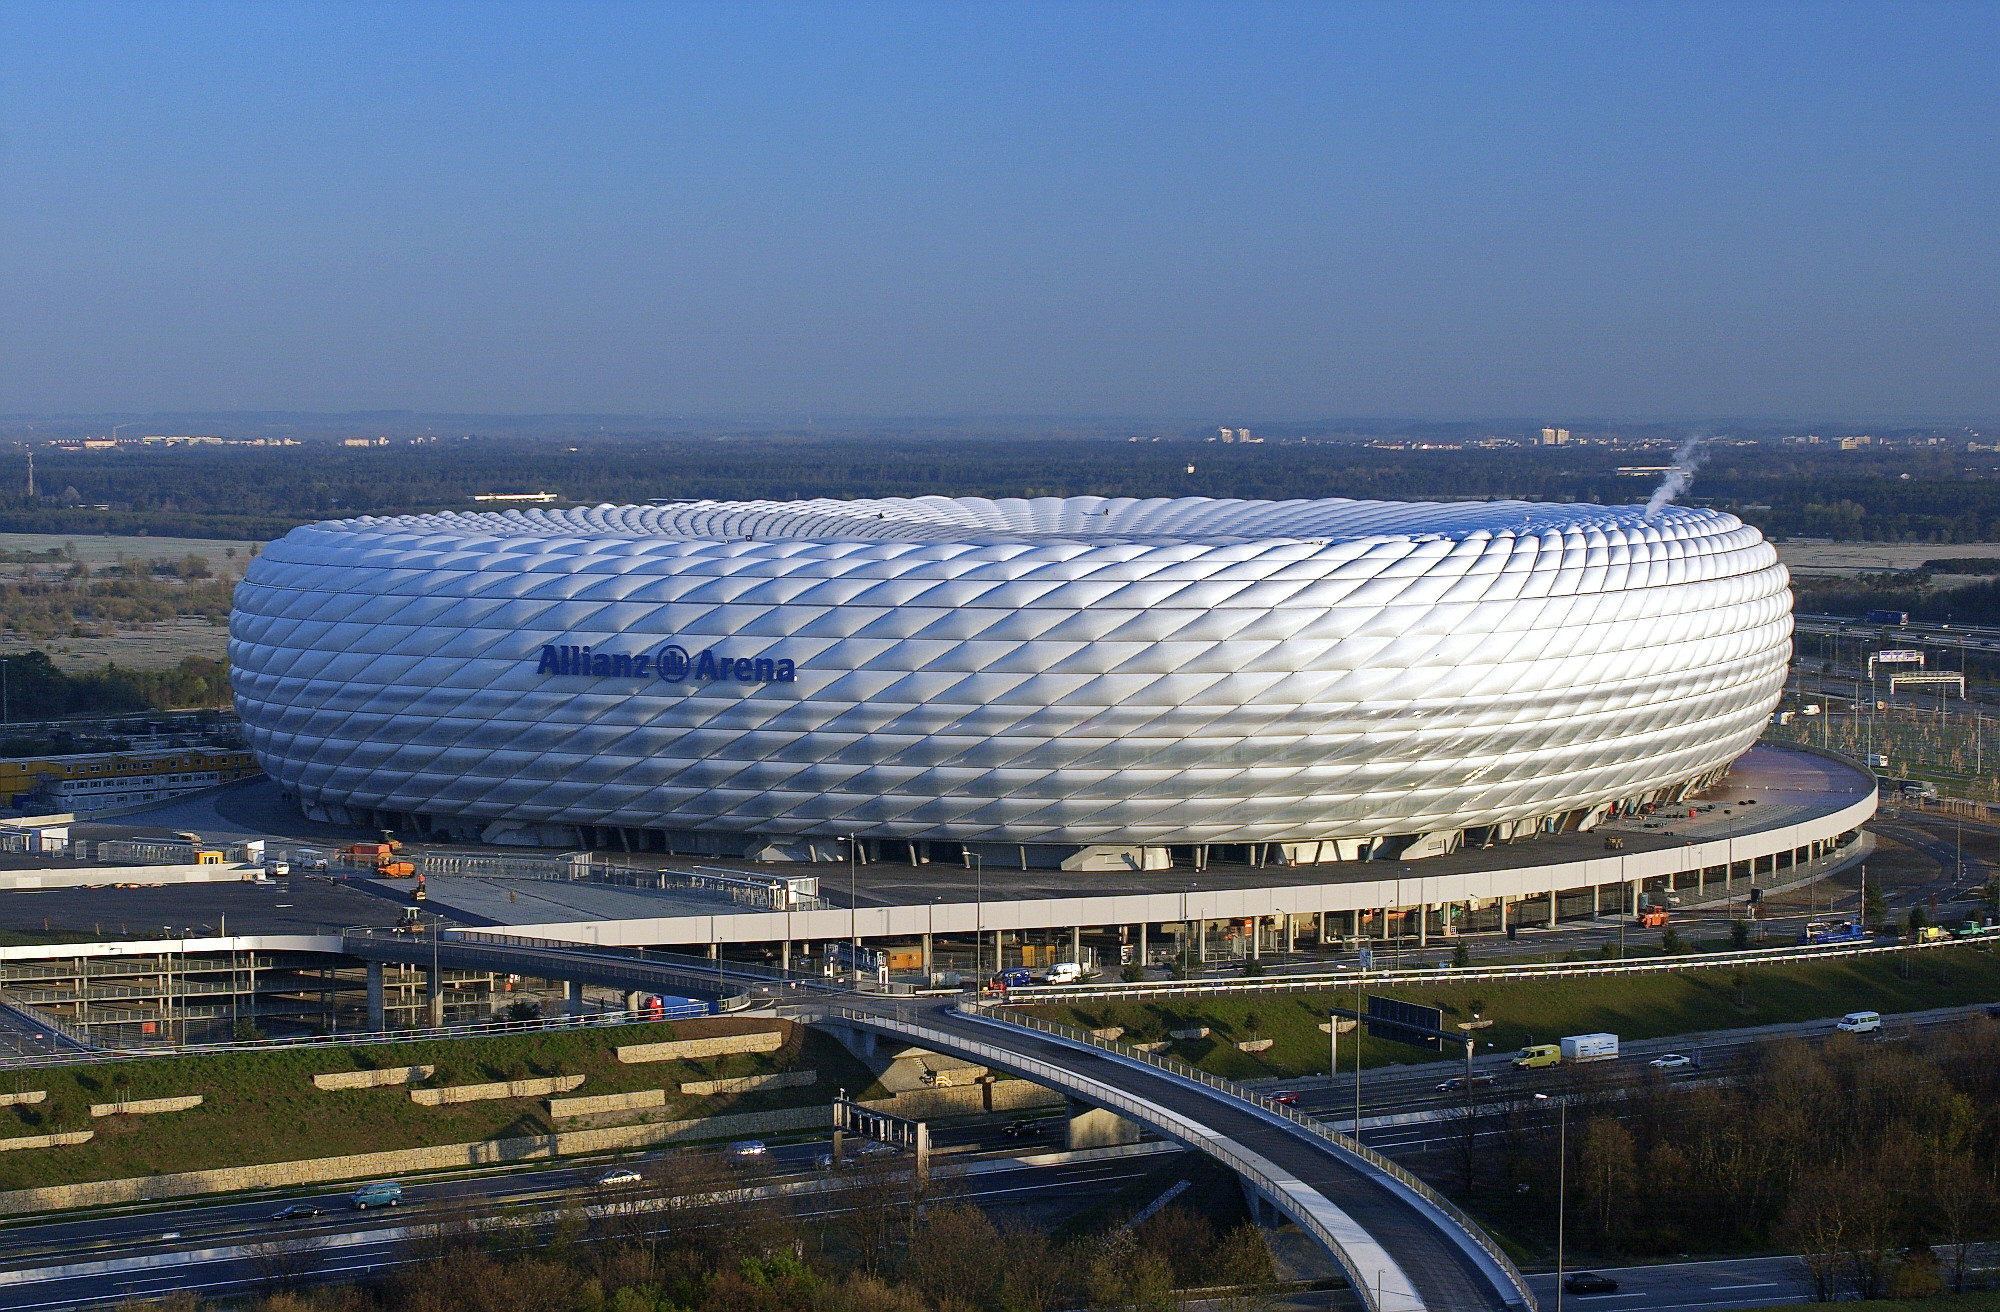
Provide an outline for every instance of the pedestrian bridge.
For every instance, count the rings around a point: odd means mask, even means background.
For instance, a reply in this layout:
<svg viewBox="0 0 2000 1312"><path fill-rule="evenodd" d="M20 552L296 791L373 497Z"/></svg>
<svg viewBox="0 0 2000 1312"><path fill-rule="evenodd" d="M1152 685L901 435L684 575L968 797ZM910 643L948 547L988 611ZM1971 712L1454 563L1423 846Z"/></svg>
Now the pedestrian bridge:
<svg viewBox="0 0 2000 1312"><path fill-rule="evenodd" d="M1332 1255L1369 1312L1473 1312L1478 1309L1534 1311L1536 1304L1518 1270L1479 1227L1445 1199L1392 1161L1304 1115L1179 1062L1146 1054L1064 1027L987 1008L885 1001L832 1007L825 1020L899 1038L1021 1076L1116 1113L1211 1156L1238 1173L1256 1194L1301 1227Z"/></svg>

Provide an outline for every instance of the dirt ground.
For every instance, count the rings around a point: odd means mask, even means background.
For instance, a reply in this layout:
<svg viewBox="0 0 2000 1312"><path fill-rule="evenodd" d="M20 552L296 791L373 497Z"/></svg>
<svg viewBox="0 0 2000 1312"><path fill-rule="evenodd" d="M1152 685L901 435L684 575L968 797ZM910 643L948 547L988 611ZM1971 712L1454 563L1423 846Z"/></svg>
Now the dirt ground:
<svg viewBox="0 0 2000 1312"><path fill-rule="evenodd" d="M0 533L0 551L37 552L73 545L84 562L94 567L111 564L121 557L160 560L178 560L190 554L205 555L219 574L229 565L240 571L241 562L247 562L252 546L261 548L262 544L245 541L132 536ZM227 553L232 549L236 554L235 561L231 561Z"/></svg>
<svg viewBox="0 0 2000 1312"><path fill-rule="evenodd" d="M1918 568L1925 560L1953 557L2000 558L2000 543L1920 544L1898 544L1793 540L1774 544L1782 562L1796 575L1842 576ZM1977 577L1953 575L1946 578Z"/></svg>

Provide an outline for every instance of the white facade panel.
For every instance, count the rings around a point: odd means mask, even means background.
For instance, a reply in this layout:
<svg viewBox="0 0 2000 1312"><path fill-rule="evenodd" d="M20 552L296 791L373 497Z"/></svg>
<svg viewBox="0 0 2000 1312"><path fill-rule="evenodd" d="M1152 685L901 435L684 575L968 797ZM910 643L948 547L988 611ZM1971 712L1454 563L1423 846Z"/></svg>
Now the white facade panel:
<svg viewBox="0 0 2000 1312"><path fill-rule="evenodd" d="M422 814L453 823L582 824L740 835L807 835L1048 844L1172 844L1323 840L1456 829L1606 805L1687 781L1726 764L1754 742L1783 685L1792 629L1787 573L1756 530L1721 512L1670 507L1649 523L1637 507L1299 501L912 500L716 503L341 520L298 529L260 555L239 587L231 627L232 678L246 738L269 774L309 806Z"/></svg>

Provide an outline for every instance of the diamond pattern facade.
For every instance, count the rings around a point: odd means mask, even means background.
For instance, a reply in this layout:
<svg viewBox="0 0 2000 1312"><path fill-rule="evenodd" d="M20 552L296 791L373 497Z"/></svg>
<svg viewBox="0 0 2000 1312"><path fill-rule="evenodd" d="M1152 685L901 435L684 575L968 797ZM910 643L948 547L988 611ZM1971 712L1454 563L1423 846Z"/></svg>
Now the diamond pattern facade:
<svg viewBox="0 0 2000 1312"><path fill-rule="evenodd" d="M581 824L771 837L842 836L1036 844L1269 842L1408 834L1508 822L1635 799L1720 769L1755 741L1784 684L1792 608L1787 573L1759 532L1722 512L1670 507L1649 522L1635 506L1083 498L706 503L332 521L297 529L256 558L237 592L229 645L235 696L249 743L270 774L309 807L413 813L455 823Z"/></svg>

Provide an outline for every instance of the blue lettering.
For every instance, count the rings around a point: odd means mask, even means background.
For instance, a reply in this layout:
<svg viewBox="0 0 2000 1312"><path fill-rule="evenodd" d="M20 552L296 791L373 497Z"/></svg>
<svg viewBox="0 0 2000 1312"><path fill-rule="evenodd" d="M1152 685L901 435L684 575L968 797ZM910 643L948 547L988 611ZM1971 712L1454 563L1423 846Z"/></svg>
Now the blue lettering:
<svg viewBox="0 0 2000 1312"><path fill-rule="evenodd" d="M694 676L698 679L709 679L726 678L727 674L717 675L717 661L711 649L705 649L697 659Z"/></svg>
<svg viewBox="0 0 2000 1312"><path fill-rule="evenodd" d="M652 658L650 653L641 653L631 657L631 668L629 672L633 677L647 677L650 673L650 666Z"/></svg>
<svg viewBox="0 0 2000 1312"><path fill-rule="evenodd" d="M788 659L779 659L776 663L776 682L794 682L796 677L796 670L795 663Z"/></svg>
<svg viewBox="0 0 2000 1312"><path fill-rule="evenodd" d="M757 658L754 663L754 678L760 682L769 682L775 680L775 664L773 660L768 658Z"/></svg>
<svg viewBox="0 0 2000 1312"><path fill-rule="evenodd" d="M736 678L743 681L752 681L754 677L754 668L753 661L748 658L739 658L734 661L734 673Z"/></svg>
<svg viewBox="0 0 2000 1312"><path fill-rule="evenodd" d="M559 673L559 661L556 647L552 645L544 645L541 649L540 661L537 670L537 674Z"/></svg>
<svg viewBox="0 0 2000 1312"><path fill-rule="evenodd" d="M609 676L613 670L613 661L611 656L605 653L599 652L594 655L593 662L590 668L590 673L596 676Z"/></svg>

